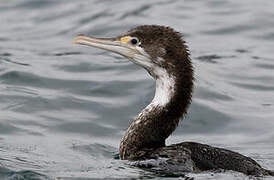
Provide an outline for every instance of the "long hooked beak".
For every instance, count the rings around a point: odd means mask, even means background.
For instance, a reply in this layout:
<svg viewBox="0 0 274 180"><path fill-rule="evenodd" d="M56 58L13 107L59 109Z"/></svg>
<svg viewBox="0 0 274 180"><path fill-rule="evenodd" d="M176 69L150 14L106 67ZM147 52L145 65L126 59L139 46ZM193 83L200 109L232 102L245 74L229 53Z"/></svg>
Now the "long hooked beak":
<svg viewBox="0 0 274 180"><path fill-rule="evenodd" d="M83 35L79 35L74 38L73 42L74 44L78 44L90 46L110 51L119 54L128 58L134 63L139 65L143 67L148 70L151 68L151 59L149 55L140 47L131 45L129 42L130 38L129 36L126 36L118 38L100 38L90 37Z"/></svg>
<svg viewBox="0 0 274 180"><path fill-rule="evenodd" d="M79 35L75 37L73 41L74 44L78 44L90 46L106 50L111 51L115 53L117 53L131 59L134 58L134 55L139 54L141 53L135 48L137 47L133 46L132 46L127 43L122 41L118 38L100 38L90 37L83 35Z"/></svg>

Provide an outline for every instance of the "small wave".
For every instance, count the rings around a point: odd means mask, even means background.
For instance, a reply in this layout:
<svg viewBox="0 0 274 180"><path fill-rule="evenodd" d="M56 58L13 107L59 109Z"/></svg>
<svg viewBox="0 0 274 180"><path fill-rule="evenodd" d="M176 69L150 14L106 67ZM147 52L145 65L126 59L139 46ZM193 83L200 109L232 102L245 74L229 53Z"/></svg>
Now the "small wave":
<svg viewBox="0 0 274 180"><path fill-rule="evenodd" d="M43 174L33 171L28 170L18 171L13 171L4 167L0 167L0 179L11 180L47 180L51 179L47 176Z"/></svg>

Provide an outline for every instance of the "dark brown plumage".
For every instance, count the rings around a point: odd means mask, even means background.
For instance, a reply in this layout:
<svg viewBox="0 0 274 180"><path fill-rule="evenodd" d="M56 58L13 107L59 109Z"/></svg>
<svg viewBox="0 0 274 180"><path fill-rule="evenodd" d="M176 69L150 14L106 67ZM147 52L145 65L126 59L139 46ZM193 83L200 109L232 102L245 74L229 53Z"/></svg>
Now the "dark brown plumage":
<svg viewBox="0 0 274 180"><path fill-rule="evenodd" d="M175 78L175 93L170 102L164 107L155 107L145 116L140 116L134 121L140 120L140 123L137 125L133 123L131 127L127 132L133 129L136 132L131 135L126 134L121 142L120 149L120 154L122 159L138 159L134 153L143 148L160 147L165 146L165 139L174 131L178 124L180 118L186 111L191 99L193 83L193 75L192 66L189 58L188 57L188 52L183 40L181 38L180 34L167 27L157 26L140 26L126 33L127 36L137 37L141 43L141 47L151 56L153 62L163 68L167 70L168 74L172 74ZM160 56L165 61L160 62L157 60ZM162 49L161 52L157 50ZM159 77L155 77L156 80Z"/></svg>
<svg viewBox="0 0 274 180"><path fill-rule="evenodd" d="M174 131L178 124L180 119L186 112L191 101L193 85L193 69L187 48L179 33L168 27L153 25L143 25L135 28L129 31L122 36L115 38L97 38L87 37L82 35L75 38L74 42L77 44L82 44L112 51L127 57L132 61L146 69L156 81L156 90L154 99L132 122L121 141L119 150L120 158L136 162L135 165L142 167L156 167L169 172L200 172L200 171L221 169L238 171L248 175L274 175L274 173L263 168L252 159L232 151L207 145L191 142L187 142L166 146L165 143L166 138Z"/></svg>
<svg viewBox="0 0 274 180"><path fill-rule="evenodd" d="M146 115L137 117L132 123L128 131L135 131L130 137L127 133L122 140L120 146L120 155L122 159L137 160L167 158L170 165L162 168L167 171L170 170L198 171L222 169L238 171L248 175L271 175L270 171L264 169L252 159L235 152L202 144L191 142L182 143L169 146L165 146L165 140L176 128L180 119L186 112L191 99L194 78L193 77L193 70L189 56L188 50L185 43L182 39L181 34L168 27L158 26L140 26L124 34L126 35L138 38L141 43L141 47L148 53L157 65L167 70L168 73L175 77L175 93L168 104L164 107L155 107ZM157 60L160 56L164 61L160 63ZM139 124L134 124L137 120L141 120ZM181 167L174 168L174 164ZM139 162L138 166L143 166Z"/></svg>

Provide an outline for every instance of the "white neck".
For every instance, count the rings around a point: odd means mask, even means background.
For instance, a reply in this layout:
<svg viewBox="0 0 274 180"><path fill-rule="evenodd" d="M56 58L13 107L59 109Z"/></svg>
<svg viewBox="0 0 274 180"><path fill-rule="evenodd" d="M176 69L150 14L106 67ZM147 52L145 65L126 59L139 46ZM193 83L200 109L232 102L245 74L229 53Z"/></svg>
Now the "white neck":
<svg viewBox="0 0 274 180"><path fill-rule="evenodd" d="M168 74L166 70L162 68L158 68L154 70L154 72L157 78L156 81L156 87L154 99L152 100L151 104L162 106L166 105L169 102L173 95L175 90L175 78Z"/></svg>
<svg viewBox="0 0 274 180"><path fill-rule="evenodd" d="M120 156L123 158L129 158L137 152L142 148L148 146L149 148L151 144L157 146L165 146L165 139L173 132L176 127L178 123L180 114L170 118L166 119L170 113L168 107L168 105L175 96L175 85L176 80L174 76L169 75L167 71L162 68L158 67L151 70L154 70L151 73L156 80L156 89L154 98L150 104L144 109L130 125L122 139L120 145ZM171 114L173 113L173 109L171 109ZM168 123L165 121L171 121Z"/></svg>

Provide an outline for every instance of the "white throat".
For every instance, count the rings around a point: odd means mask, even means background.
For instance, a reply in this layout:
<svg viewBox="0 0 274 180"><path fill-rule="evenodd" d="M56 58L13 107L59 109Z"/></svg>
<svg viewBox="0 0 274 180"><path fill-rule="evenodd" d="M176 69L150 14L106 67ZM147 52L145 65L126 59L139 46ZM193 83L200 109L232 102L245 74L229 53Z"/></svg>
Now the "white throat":
<svg viewBox="0 0 274 180"><path fill-rule="evenodd" d="M156 81L156 87L154 99L152 100L151 104L158 106L165 106L171 99L174 94L175 88L175 78L168 74L168 73L165 69L157 67L158 68L154 69L154 72L157 78Z"/></svg>
<svg viewBox="0 0 274 180"><path fill-rule="evenodd" d="M159 107L163 107L170 102L170 101L174 94L175 90L175 78L169 75L165 69L157 67L157 69L154 69L153 74L154 72L157 78L156 81L156 86L155 95L152 101L137 117L134 123L132 124L138 124L141 122L142 118L143 117L144 117L154 109L154 108Z"/></svg>

